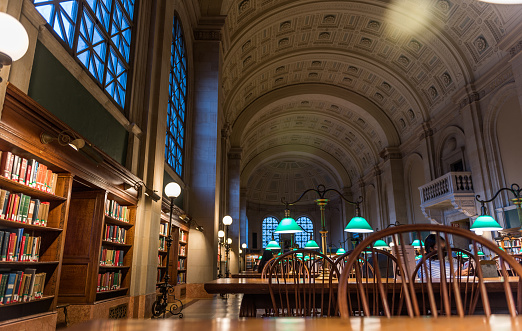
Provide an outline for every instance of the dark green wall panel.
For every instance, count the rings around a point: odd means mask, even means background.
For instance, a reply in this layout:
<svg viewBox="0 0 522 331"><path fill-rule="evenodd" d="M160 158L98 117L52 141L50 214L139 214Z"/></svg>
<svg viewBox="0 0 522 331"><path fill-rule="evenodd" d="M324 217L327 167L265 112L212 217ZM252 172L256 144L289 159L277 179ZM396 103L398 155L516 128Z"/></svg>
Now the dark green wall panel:
<svg viewBox="0 0 522 331"><path fill-rule="evenodd" d="M28 95L52 113L118 162L124 165L125 163L128 137L128 133L125 129L71 74L49 51L45 46L38 42L36 49Z"/></svg>

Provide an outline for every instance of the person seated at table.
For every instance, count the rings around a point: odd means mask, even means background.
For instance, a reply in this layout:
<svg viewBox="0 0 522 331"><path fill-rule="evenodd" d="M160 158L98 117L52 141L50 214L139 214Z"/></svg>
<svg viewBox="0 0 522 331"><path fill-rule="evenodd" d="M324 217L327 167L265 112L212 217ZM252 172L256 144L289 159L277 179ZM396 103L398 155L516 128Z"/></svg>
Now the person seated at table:
<svg viewBox="0 0 522 331"><path fill-rule="evenodd" d="M441 263L440 258L438 253L436 253L429 258L424 261L426 265L431 278L440 279L442 271L441 270ZM435 234L430 234L424 239L425 247L425 253L426 255L432 252L438 252L437 238ZM444 261L444 267L446 275L446 278L450 278L451 274L450 269L451 271L450 262L446 255L445 249L446 241L441 237L439 237L443 254L442 260ZM452 272L455 273L458 269L458 262L453 258L453 268ZM422 265L418 271L418 277L423 279L424 269ZM417 261L417 264L421 262L422 258Z"/></svg>
<svg viewBox="0 0 522 331"><path fill-rule="evenodd" d="M260 273L262 273L264 267L267 262L273 258L273 254L271 250L264 250L263 254L258 266L257 271Z"/></svg>

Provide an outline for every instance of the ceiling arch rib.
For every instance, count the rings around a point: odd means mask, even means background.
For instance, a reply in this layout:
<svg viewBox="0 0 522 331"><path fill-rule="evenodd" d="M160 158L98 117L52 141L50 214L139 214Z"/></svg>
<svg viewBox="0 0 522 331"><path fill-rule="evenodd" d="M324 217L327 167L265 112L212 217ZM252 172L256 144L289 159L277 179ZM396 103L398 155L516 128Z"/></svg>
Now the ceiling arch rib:
<svg viewBox="0 0 522 331"><path fill-rule="evenodd" d="M328 101L329 106L333 105L337 107L342 107L351 111L373 127L382 140L382 147L397 146L401 143L397 132L392 122L376 105L359 95L336 86L327 86L320 84L301 84L294 86L286 86L266 94L260 97L254 102L250 104L237 116L232 124L232 133L230 138L232 146L241 146L241 138L243 137L245 130L260 111L264 109L269 109L282 103L286 103L296 99L304 101L318 99Z"/></svg>
<svg viewBox="0 0 522 331"><path fill-rule="evenodd" d="M263 163L256 167L249 179L246 192L247 202L254 203L279 205L283 208L281 200L283 197L287 201L294 201L298 199L302 193L311 188L316 188L321 184L328 188L340 189L339 183L335 180L334 175L321 163L314 159L292 156L289 160L282 156L278 159ZM314 194L305 194L300 201L301 203L312 202L318 197Z"/></svg>
<svg viewBox="0 0 522 331"><path fill-rule="evenodd" d="M352 158L358 159L362 169L378 163L379 153L384 148L380 141L371 140L367 133L363 129L364 121L355 119L351 122L339 120L332 115L326 115L318 112L298 110L290 111L283 109L278 114L272 113L260 121L256 121L245 130L245 136L240 140L244 142L242 148L246 151L258 150L269 143L273 144L277 142L281 144L300 143L307 141L315 144L324 141L323 148L328 148L328 152L332 155L352 155Z"/></svg>
<svg viewBox="0 0 522 331"><path fill-rule="evenodd" d="M401 34L408 34L423 45L428 45L430 49L439 53L444 61L450 61L446 67L460 68L464 80L468 83L472 81L473 73L487 63L486 59L499 50L493 46L506 34L504 25L512 15L513 10L503 10L497 6L474 0L442 0L384 1L378 0L339 2L340 1L283 0L265 1L243 0L238 2L238 6L231 6L225 25L227 44L230 48L238 47L235 43L242 43L246 37L254 34L253 27L260 26L259 35L268 38L267 34L271 32L284 33L277 27L266 23L275 22L287 27L290 32L302 27L309 30L326 29L330 31L346 31L355 30L358 36L365 32L362 28L369 28L362 23L375 22L370 25L384 30L390 27L396 28L398 32L385 35L386 39ZM290 25L281 23L289 21ZM376 36L375 31L369 33ZM382 35L376 35L382 40ZM230 49L225 49L227 55Z"/></svg>
<svg viewBox="0 0 522 331"><path fill-rule="evenodd" d="M322 150L343 164L351 179L362 176L366 170L373 167L376 163L376 157L368 153L367 148L364 144L358 144L350 148L340 140L330 140L331 136L317 133L312 133L305 131L301 133L296 132L280 133L269 135L268 139L262 140L255 146L245 151L244 158L247 162L258 154L275 146L285 146L288 151L291 151L294 146L299 145L305 145L314 147Z"/></svg>
<svg viewBox="0 0 522 331"><path fill-rule="evenodd" d="M346 56L340 53L334 54L327 53L323 54L317 51L304 54L300 51L296 51L277 62L269 63L265 66L256 66L249 75L242 76L246 80L234 79L234 86L225 81L222 86L225 92L230 91L224 108L227 113L227 118L234 118L239 111L259 96L271 90L291 85L312 83L338 86L365 97L376 105L393 120L396 130L404 136L411 132L411 127L423 122L429 119L428 108L422 99L418 97L412 84L398 78L398 74L391 71L387 68L378 68L379 63L372 63L366 59L354 58L346 63Z"/></svg>
<svg viewBox="0 0 522 331"><path fill-rule="evenodd" d="M353 183L344 164L343 164L331 155L320 149L314 146L294 145L291 150L286 146L275 146L258 154L254 157L243 163L240 178L241 185L247 185L255 170L265 164L279 160L298 160L313 164L325 169L331 176L333 181L340 187L351 187Z"/></svg>

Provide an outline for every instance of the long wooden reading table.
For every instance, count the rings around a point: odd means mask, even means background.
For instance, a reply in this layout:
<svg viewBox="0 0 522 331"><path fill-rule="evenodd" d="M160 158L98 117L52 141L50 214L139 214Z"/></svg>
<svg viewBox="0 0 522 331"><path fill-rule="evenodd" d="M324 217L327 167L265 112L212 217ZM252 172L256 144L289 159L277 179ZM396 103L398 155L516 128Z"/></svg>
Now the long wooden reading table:
<svg viewBox="0 0 522 331"><path fill-rule="evenodd" d="M273 307L270 297L269 284L269 279L245 278L220 278L204 284L204 288L208 293L213 294L244 293L240 309L240 317L255 317L257 309L264 309ZM497 293L504 294L503 281L499 276L495 278L485 278L484 282L489 293ZM518 287L518 277L509 277L510 286L515 294ZM394 285L398 291L402 286L402 282L390 278L387 282L391 283L396 282ZM356 292L356 284L355 280L349 283L350 289ZM337 292L338 284L335 279L332 284L333 290ZM420 290L422 284L419 282L414 282L414 288ZM439 290L437 282L433 282L435 294ZM368 286L374 286L371 282ZM462 284L463 288L466 285ZM329 286L329 284L324 285Z"/></svg>
<svg viewBox="0 0 522 331"><path fill-rule="evenodd" d="M489 318L478 316L472 316L461 318L456 317L422 318L395 317L391 318L375 317L356 317L348 319L334 318L275 318L253 319L227 319L223 318L198 320L192 319L140 320L131 319L91 321L73 326L67 329L71 331L139 331L164 330L198 330L221 331L304 331L395 331L399 330L404 331L434 330L439 331L459 331L463 330L484 331L522 331L522 316L512 319L506 315L494 315Z"/></svg>

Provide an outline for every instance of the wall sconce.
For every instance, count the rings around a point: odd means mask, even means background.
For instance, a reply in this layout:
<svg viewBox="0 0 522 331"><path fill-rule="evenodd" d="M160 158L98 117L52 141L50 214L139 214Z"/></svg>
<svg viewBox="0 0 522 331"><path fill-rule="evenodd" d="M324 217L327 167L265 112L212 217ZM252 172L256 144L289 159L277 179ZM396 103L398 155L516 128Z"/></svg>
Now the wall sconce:
<svg viewBox="0 0 522 331"><path fill-rule="evenodd" d="M48 144L56 140L61 146L66 146L68 145L77 151L78 151L85 146L85 142L82 138L78 138L72 137L65 131L59 133L58 137L54 137L48 133L42 132L40 136L40 140L42 144Z"/></svg>
<svg viewBox="0 0 522 331"><path fill-rule="evenodd" d="M0 33L0 71L4 65L11 65L13 61L20 59L27 51L29 44L28 34L23 26L18 20L4 12L0 12L0 30L4 33ZM0 83L2 80L0 76Z"/></svg>
<svg viewBox="0 0 522 331"><path fill-rule="evenodd" d="M158 191L148 188L144 183L143 185L145 188L145 195L149 197L154 201L157 201L161 199L161 198L156 192Z"/></svg>

